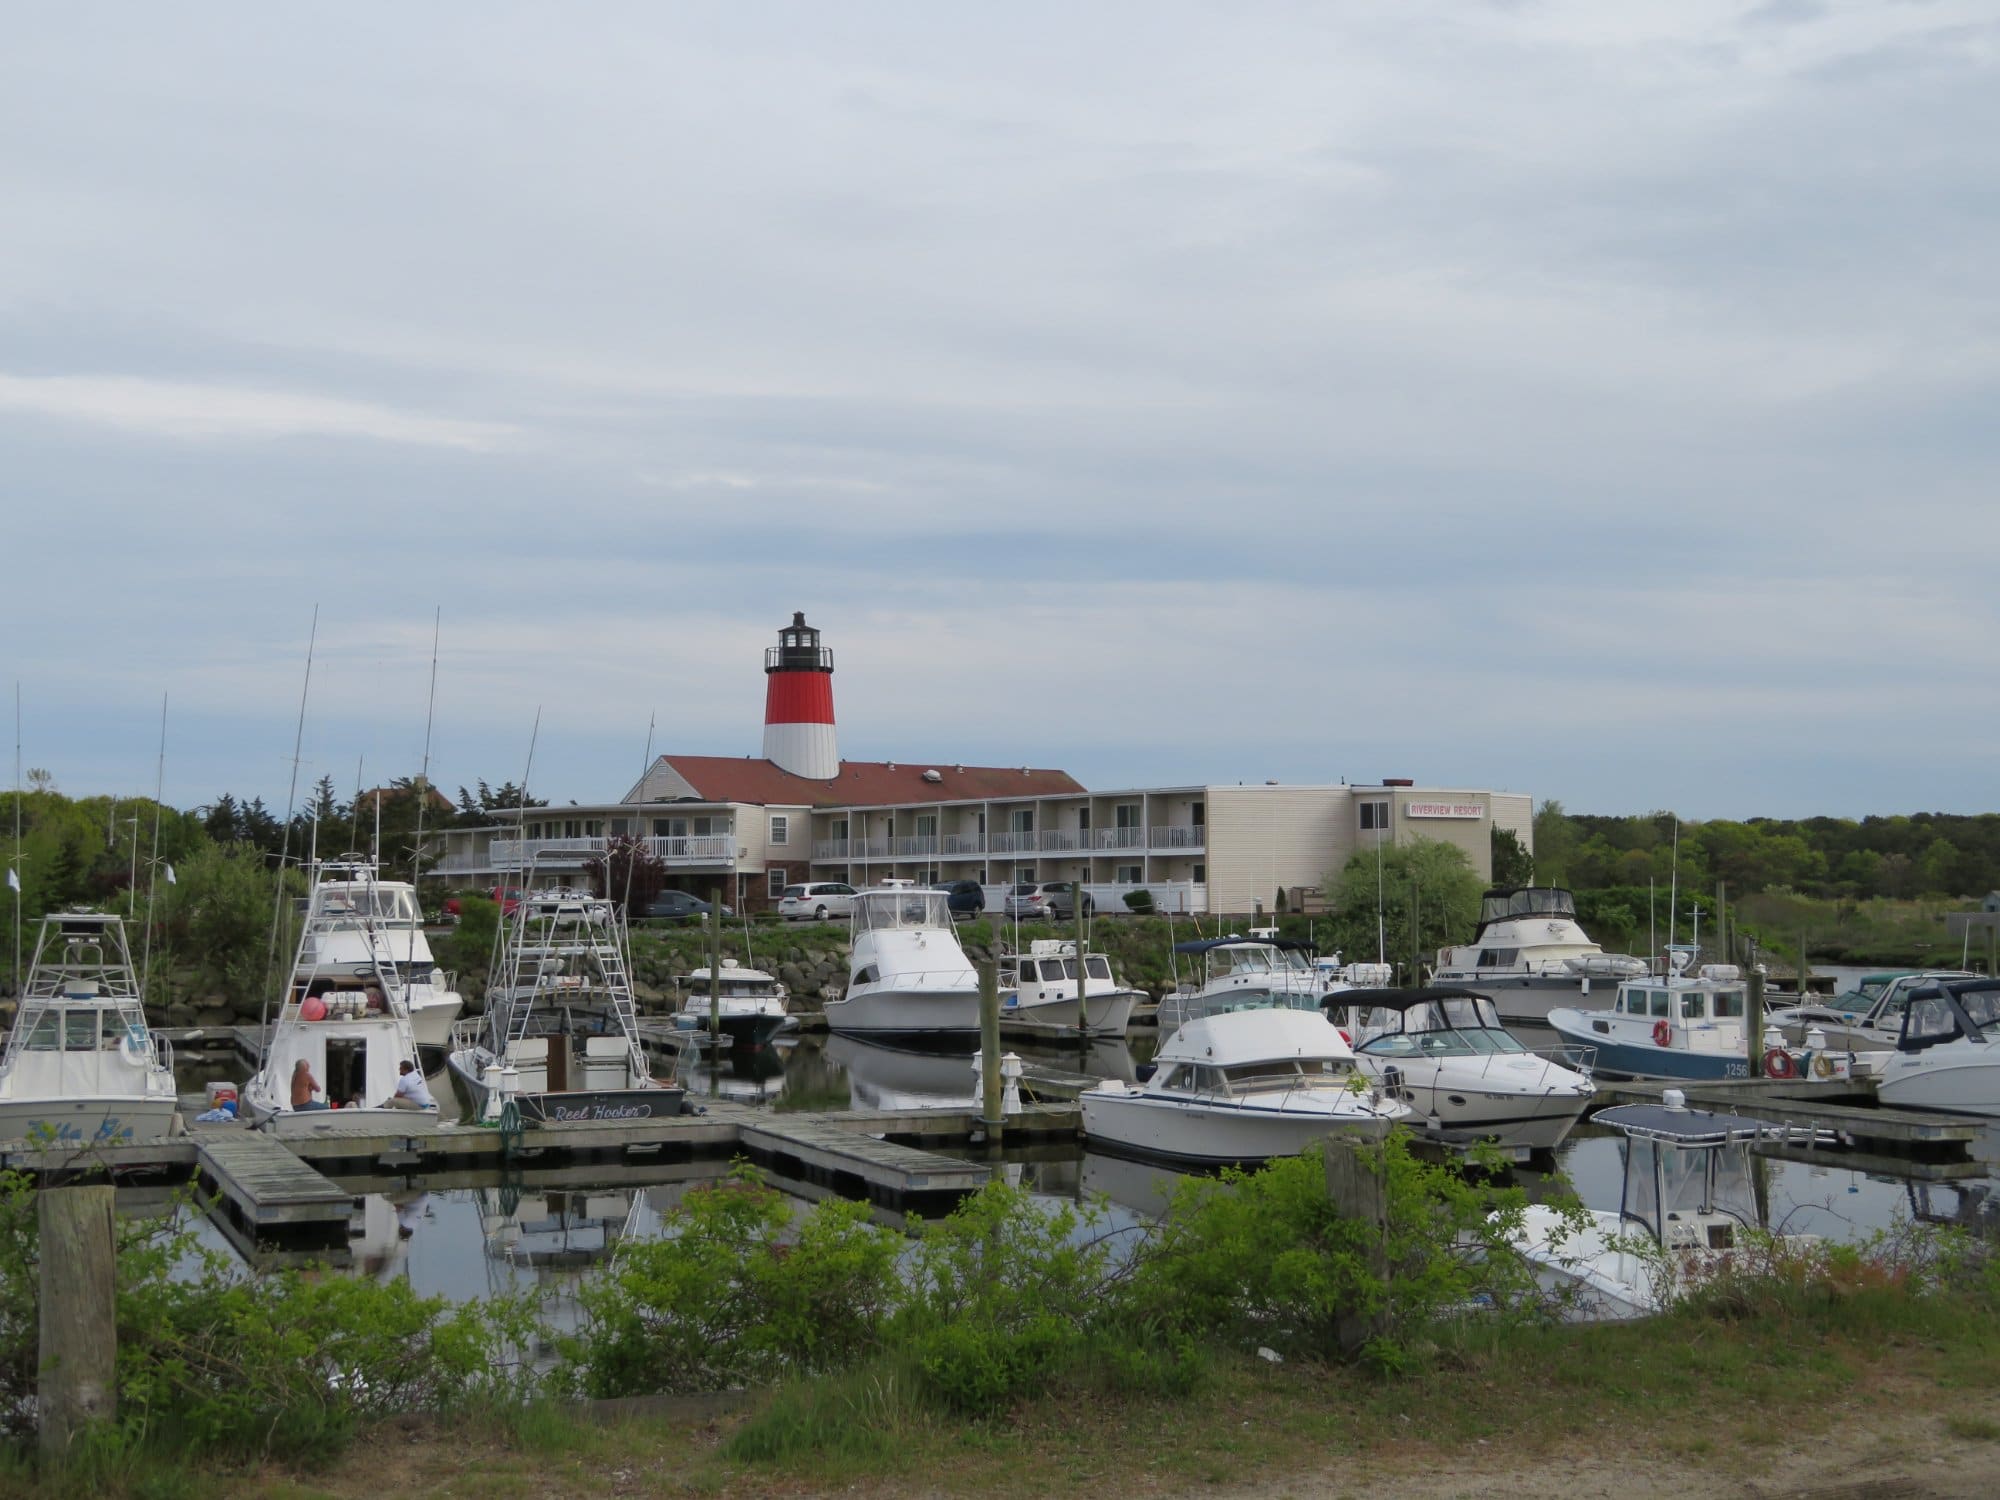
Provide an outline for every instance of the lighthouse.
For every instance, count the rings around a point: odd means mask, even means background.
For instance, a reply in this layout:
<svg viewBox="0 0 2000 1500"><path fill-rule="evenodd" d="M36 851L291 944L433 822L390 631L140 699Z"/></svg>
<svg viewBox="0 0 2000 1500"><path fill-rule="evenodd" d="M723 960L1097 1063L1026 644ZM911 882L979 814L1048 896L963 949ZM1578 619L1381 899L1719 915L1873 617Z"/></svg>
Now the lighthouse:
<svg viewBox="0 0 2000 1500"><path fill-rule="evenodd" d="M829 781L837 777L840 769L831 688L832 652L819 644L820 632L806 624L803 612L795 612L791 624L779 631L780 645L766 649L767 690L763 756L781 769L804 778Z"/></svg>

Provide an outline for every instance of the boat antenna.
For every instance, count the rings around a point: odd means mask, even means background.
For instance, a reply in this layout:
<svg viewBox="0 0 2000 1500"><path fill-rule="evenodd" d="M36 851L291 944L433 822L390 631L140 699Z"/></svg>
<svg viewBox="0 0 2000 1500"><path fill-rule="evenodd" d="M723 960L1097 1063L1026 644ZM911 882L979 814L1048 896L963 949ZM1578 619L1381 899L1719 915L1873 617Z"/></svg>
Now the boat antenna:
<svg viewBox="0 0 2000 1500"><path fill-rule="evenodd" d="M1655 899L1656 879L1649 874L1648 889L1648 942L1649 964L1651 960L1651 955L1657 955L1659 951L1657 940Z"/></svg>
<svg viewBox="0 0 2000 1500"><path fill-rule="evenodd" d="M21 969L24 893L21 878L23 840L22 821L25 795L22 776L22 723L20 682L17 677L15 697L16 707L14 826L14 860L9 872L9 881L14 897L14 940L12 990L17 998L21 992Z"/></svg>
<svg viewBox="0 0 2000 1500"><path fill-rule="evenodd" d="M1672 851L1672 865L1670 883L1668 949L1671 954L1676 931L1677 901L1678 853L1678 822L1676 817L1674 828ZM1669 958L1669 977L1671 978L1672 963Z"/></svg>
<svg viewBox="0 0 2000 1500"><path fill-rule="evenodd" d="M528 788L539 731L541 708L537 705L518 800L516 849L525 841L525 814L528 804ZM501 920L496 922L493 952L489 960L489 974L498 974L505 953L504 934L507 927L504 894L501 901ZM517 898L516 917L525 936L528 907L526 898L531 867L516 854L521 882L521 896ZM500 888L505 893L504 882Z"/></svg>
<svg viewBox="0 0 2000 1500"><path fill-rule="evenodd" d="M259 1044L261 1070L263 1050L269 1037L269 1003L274 981L278 939L284 915L284 892L283 873L289 859L289 849L296 803L296 789L301 756L303 731L316 638L318 607L316 603L313 609L297 725L286 815L277 874L273 921L268 946L264 988L264 1001Z"/></svg>
<svg viewBox="0 0 2000 1500"><path fill-rule="evenodd" d="M357 757L357 768L355 782L355 796L351 805L349 850L359 851L358 823L360 798L362 794L365 757L365 752Z"/></svg>
<svg viewBox="0 0 2000 1500"><path fill-rule="evenodd" d="M140 975L140 993L143 1001L149 977L155 894L157 882L164 771L164 753L166 738L167 694L163 692L158 760L156 770L155 811L153 823L151 852L148 864L148 903Z"/></svg>
<svg viewBox="0 0 2000 1500"><path fill-rule="evenodd" d="M430 793L428 771L431 754L441 610L441 605L435 607L433 642L424 747L418 783L418 806L415 843L412 853L411 885L413 898L417 906L417 920L411 925L408 935L404 973L405 986L414 963L414 948L418 929L422 924L422 905L420 878L425 819ZM379 804L378 800L378 843L379 839Z"/></svg>
<svg viewBox="0 0 2000 1500"><path fill-rule="evenodd" d="M633 847L628 847L623 895L619 904L630 921L630 897L640 836L634 836ZM638 791L643 805L645 777L650 771L657 716L656 710L650 714L644 761ZM607 900L611 899L609 857L609 844L607 840L605 895ZM634 819L636 823L644 824L642 819ZM734 834L732 829L732 850L734 846Z"/></svg>
<svg viewBox="0 0 2000 1500"><path fill-rule="evenodd" d="M1375 850L1377 855L1378 891L1377 925L1378 931L1378 965L1386 964L1385 916L1383 836L1380 830L1376 830Z"/></svg>

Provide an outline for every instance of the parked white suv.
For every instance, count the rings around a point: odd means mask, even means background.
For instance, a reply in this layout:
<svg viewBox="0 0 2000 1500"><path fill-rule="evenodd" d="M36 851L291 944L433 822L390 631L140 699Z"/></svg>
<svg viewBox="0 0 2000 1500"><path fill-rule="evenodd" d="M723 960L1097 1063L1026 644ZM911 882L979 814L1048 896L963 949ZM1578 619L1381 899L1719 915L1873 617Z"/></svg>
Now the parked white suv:
<svg viewBox="0 0 2000 1500"><path fill-rule="evenodd" d="M777 910L785 920L827 920L833 917L852 917L855 889L851 885L837 882L820 882L788 886L782 891Z"/></svg>

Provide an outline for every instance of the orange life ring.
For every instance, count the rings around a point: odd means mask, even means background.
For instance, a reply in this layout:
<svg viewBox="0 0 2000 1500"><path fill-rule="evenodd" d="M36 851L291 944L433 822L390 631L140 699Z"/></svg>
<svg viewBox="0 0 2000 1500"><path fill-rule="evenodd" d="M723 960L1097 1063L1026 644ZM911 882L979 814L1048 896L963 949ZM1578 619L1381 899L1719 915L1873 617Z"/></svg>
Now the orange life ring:
<svg viewBox="0 0 2000 1500"><path fill-rule="evenodd" d="M1658 1046L1667 1047L1671 1045L1672 1031L1670 1023L1663 1018L1655 1023L1652 1033L1653 1039Z"/></svg>
<svg viewBox="0 0 2000 1500"><path fill-rule="evenodd" d="M1766 1052L1763 1059L1763 1069L1766 1077L1781 1079L1790 1079L1796 1076L1797 1069L1792 1056L1782 1048L1774 1047Z"/></svg>

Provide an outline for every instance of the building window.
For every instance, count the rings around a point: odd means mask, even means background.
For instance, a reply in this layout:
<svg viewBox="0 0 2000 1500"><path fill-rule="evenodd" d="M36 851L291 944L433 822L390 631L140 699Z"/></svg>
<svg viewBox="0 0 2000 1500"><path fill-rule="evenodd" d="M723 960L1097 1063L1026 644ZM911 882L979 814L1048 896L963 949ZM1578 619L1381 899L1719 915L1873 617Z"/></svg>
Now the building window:
<svg viewBox="0 0 2000 1500"><path fill-rule="evenodd" d="M1080 831L1088 831L1091 826L1091 818L1089 806L1083 806L1078 809L1078 827Z"/></svg>
<svg viewBox="0 0 2000 1500"><path fill-rule="evenodd" d="M1379 831L1388 829L1390 825L1389 813L1390 805L1387 801L1370 801L1358 803L1359 821L1360 831Z"/></svg>
<svg viewBox="0 0 2000 1500"><path fill-rule="evenodd" d="M789 820L788 815L772 814L769 819L769 834L768 841L771 846L783 846L787 844Z"/></svg>
<svg viewBox="0 0 2000 1500"><path fill-rule="evenodd" d="M1016 809L1009 812L1009 831L1015 833L1028 833L1034 830L1034 814L1032 809Z"/></svg>
<svg viewBox="0 0 2000 1500"><path fill-rule="evenodd" d="M781 896L787 883L787 873L785 867L769 867L766 872L767 884L767 893L770 899L775 900Z"/></svg>
<svg viewBox="0 0 2000 1500"><path fill-rule="evenodd" d="M1196 802L1191 805L1191 825L1195 827L1205 827L1205 802Z"/></svg>
<svg viewBox="0 0 2000 1500"><path fill-rule="evenodd" d="M572 839L580 836L580 820L572 820L564 821L564 832L562 836L567 839Z"/></svg>
<svg viewBox="0 0 2000 1500"><path fill-rule="evenodd" d="M1037 872L1033 866L1023 866L1016 869L1015 878L1018 883L1035 883Z"/></svg>
<svg viewBox="0 0 2000 1500"><path fill-rule="evenodd" d="M1143 881L1142 867L1137 865L1117 866L1115 874L1115 881L1120 884L1137 885Z"/></svg>
<svg viewBox="0 0 2000 1500"><path fill-rule="evenodd" d="M1115 827L1121 829L1135 829L1141 826L1141 808L1139 804L1117 804L1114 810Z"/></svg>
<svg viewBox="0 0 2000 1500"><path fill-rule="evenodd" d="M598 837L602 835L603 829L603 820L586 820L585 829L586 835L592 837Z"/></svg>
<svg viewBox="0 0 2000 1500"><path fill-rule="evenodd" d="M1205 883L1206 877L1205 864L1197 863L1192 866L1191 878L1192 882L1198 884Z"/></svg>

